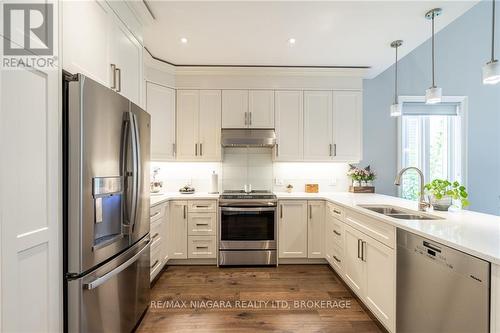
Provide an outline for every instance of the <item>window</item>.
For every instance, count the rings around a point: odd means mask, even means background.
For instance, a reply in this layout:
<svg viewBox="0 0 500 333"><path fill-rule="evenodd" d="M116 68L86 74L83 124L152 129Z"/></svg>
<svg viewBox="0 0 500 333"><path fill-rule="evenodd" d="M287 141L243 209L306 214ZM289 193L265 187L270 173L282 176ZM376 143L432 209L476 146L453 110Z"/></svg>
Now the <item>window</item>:
<svg viewBox="0 0 500 333"><path fill-rule="evenodd" d="M422 170L426 183L438 178L464 183L463 162L464 145L463 138L463 103L451 102L434 105L427 105L422 102L403 102L403 106L400 127L400 168L415 166ZM419 196L420 185L417 173L409 170L403 177L400 196L407 199L417 200Z"/></svg>

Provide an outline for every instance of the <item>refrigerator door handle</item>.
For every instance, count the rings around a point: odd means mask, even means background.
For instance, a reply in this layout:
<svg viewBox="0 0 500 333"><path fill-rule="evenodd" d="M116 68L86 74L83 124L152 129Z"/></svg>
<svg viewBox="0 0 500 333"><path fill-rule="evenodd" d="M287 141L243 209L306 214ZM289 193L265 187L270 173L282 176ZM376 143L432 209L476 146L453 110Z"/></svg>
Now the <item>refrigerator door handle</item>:
<svg viewBox="0 0 500 333"><path fill-rule="evenodd" d="M128 178L132 175L131 188L130 208L127 204L129 198L125 198L125 216L128 223L124 224L128 227L127 234L131 234L135 223L137 203L137 184L138 174L137 176L138 167L136 137L135 121L134 114L129 111L124 114L124 130L122 144L122 163L125 186L124 187L126 195L129 193L128 189L130 185ZM128 171L128 152L129 146L132 153L132 170Z"/></svg>
<svg viewBox="0 0 500 333"><path fill-rule="evenodd" d="M141 188L142 169L141 168L141 150L139 132L137 117L136 115L132 113L133 124L134 124L133 128L134 134L133 139L134 137L135 155L135 160L134 164L135 168L134 173L134 182L135 188L133 201L134 203L134 215L132 227L132 233L136 224L138 207L139 201L139 192Z"/></svg>
<svg viewBox="0 0 500 333"><path fill-rule="evenodd" d="M107 273L88 283L83 284L83 288L89 290L96 289L101 285L127 268L135 262L148 248L149 242L149 238L144 242L146 243L141 250L132 257L119 266L115 268Z"/></svg>

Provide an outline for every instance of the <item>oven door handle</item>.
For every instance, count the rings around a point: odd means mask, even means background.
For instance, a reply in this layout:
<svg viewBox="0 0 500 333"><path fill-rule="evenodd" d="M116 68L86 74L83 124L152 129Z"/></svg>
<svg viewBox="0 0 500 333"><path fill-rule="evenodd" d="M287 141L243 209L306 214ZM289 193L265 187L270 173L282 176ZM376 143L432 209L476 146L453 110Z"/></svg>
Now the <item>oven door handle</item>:
<svg viewBox="0 0 500 333"><path fill-rule="evenodd" d="M228 212L258 212L275 211L276 209L276 207L220 207L221 211L223 212L227 211Z"/></svg>

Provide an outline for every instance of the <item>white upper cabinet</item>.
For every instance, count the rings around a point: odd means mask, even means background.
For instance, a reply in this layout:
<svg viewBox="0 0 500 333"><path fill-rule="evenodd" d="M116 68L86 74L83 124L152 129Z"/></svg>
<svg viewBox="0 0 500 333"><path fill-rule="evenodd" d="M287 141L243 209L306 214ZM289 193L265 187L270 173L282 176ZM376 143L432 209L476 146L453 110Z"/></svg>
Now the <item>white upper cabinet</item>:
<svg viewBox="0 0 500 333"><path fill-rule="evenodd" d="M219 161L221 157L220 135L221 129L221 90L177 90L177 159L188 161Z"/></svg>
<svg viewBox="0 0 500 333"><path fill-rule="evenodd" d="M175 159L175 90L167 87L150 82L146 82L146 110L151 116L151 159L157 161L166 161Z"/></svg>
<svg viewBox="0 0 500 333"><path fill-rule="evenodd" d="M243 128L248 127L248 90L222 90L222 128Z"/></svg>
<svg viewBox="0 0 500 333"><path fill-rule="evenodd" d="M304 159L318 161L331 160L333 148L332 121L332 91L304 91Z"/></svg>
<svg viewBox="0 0 500 333"><path fill-rule="evenodd" d="M253 128L274 128L274 91L270 90L249 90L249 104L248 117L248 127Z"/></svg>
<svg viewBox="0 0 500 333"><path fill-rule="evenodd" d="M275 124L277 139L277 144L275 148L275 160L280 161L299 161L303 159L303 91L275 91Z"/></svg>
<svg viewBox="0 0 500 333"><path fill-rule="evenodd" d="M81 73L92 78L100 83L109 87L111 83L110 78L110 64L108 60L108 45L109 37L108 32L110 10L105 3L98 1L62 1L62 27L63 69L73 73ZM91 24L88 22L90 17L93 19Z"/></svg>
<svg viewBox="0 0 500 333"><path fill-rule="evenodd" d="M274 128L274 91L270 90L222 90L222 128Z"/></svg>
<svg viewBox="0 0 500 333"><path fill-rule="evenodd" d="M358 161L362 159L362 93L358 91L334 91L333 94L333 159L339 161Z"/></svg>
<svg viewBox="0 0 500 333"><path fill-rule="evenodd" d="M112 77L112 86L114 83L115 90L136 104L141 105L140 95L142 80L142 47L132 34L118 21L114 20L109 29L109 40L110 44L109 53L109 61L116 66L115 72L111 73Z"/></svg>
<svg viewBox="0 0 500 333"><path fill-rule="evenodd" d="M279 202L279 240L278 245L280 258L306 258L308 249L307 246L308 241L307 236L308 222L308 208L307 201L287 200Z"/></svg>
<svg viewBox="0 0 500 333"><path fill-rule="evenodd" d="M177 138L176 142L177 152L177 159L184 160L196 159L198 152L198 121L199 99L199 90L177 90L177 111L176 115L177 125Z"/></svg>
<svg viewBox="0 0 500 333"><path fill-rule="evenodd" d="M217 161L221 159L221 145L220 141L221 137L221 90L200 90L200 96L199 121L199 136L198 140L199 144L198 151L198 157L204 160L213 161Z"/></svg>
<svg viewBox="0 0 500 333"><path fill-rule="evenodd" d="M143 81L142 46L113 10L109 6L107 2L90 0L91 1L62 1L62 27L63 69L73 73L81 73L118 92L138 105L142 105L141 86ZM90 23L88 17L93 17Z"/></svg>

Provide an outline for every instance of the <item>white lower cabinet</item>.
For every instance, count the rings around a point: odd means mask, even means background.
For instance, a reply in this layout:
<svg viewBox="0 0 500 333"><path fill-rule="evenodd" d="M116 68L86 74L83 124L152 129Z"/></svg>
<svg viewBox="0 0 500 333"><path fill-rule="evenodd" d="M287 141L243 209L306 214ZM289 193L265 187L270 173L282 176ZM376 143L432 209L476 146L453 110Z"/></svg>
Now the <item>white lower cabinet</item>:
<svg viewBox="0 0 500 333"><path fill-rule="evenodd" d="M306 258L308 253L308 241L307 236L308 222L308 206L307 201L295 200L285 200L279 202L279 240L278 244L279 252L279 258Z"/></svg>
<svg viewBox="0 0 500 333"><path fill-rule="evenodd" d="M187 209L188 205L188 201L170 201L170 222L169 226L170 234L173 236L169 238L170 248L171 249L170 256L171 259L187 259L187 233L188 211Z"/></svg>
<svg viewBox="0 0 500 333"><path fill-rule="evenodd" d="M150 252L150 281L154 280L155 278L165 265L168 259L167 251L166 250L168 246L168 231L166 230L168 226L168 203L161 203L150 208L150 237L151 241Z"/></svg>
<svg viewBox="0 0 500 333"><path fill-rule="evenodd" d="M333 245L327 246L330 255L333 260L329 260L330 264L339 272L343 279L360 298L371 311L390 332L395 332L395 298L396 284L395 278L396 274L395 262L396 258L395 251L389 247L363 233L347 224L344 224L344 246L343 251L332 241ZM332 256L337 256L337 260Z"/></svg>
<svg viewBox="0 0 500 333"><path fill-rule="evenodd" d="M308 258L324 258L324 230L325 208L325 201L308 201L308 221L307 225L308 245Z"/></svg>
<svg viewBox="0 0 500 333"><path fill-rule="evenodd" d="M205 258L203 259L212 258L216 258L216 236L188 236L188 258L192 259Z"/></svg>

